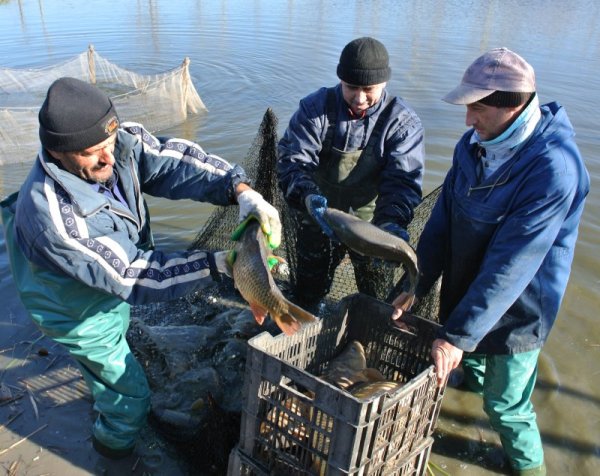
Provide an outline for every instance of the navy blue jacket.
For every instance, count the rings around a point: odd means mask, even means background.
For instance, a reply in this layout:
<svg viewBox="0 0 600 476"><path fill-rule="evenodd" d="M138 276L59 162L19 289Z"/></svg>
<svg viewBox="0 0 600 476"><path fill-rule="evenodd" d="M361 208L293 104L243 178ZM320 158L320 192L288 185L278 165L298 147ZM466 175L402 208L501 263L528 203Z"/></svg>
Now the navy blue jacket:
<svg viewBox="0 0 600 476"><path fill-rule="evenodd" d="M424 133L422 123L414 111L400 97L397 102L383 131L380 141L375 150L381 171L376 206L372 222L379 224L387 222L398 223L405 228L412 219L414 208L420 203L422 196L421 186L424 167ZM312 176L319 164L319 156L329 124L326 112L328 88L323 87L302 99L299 108L292 117L288 127L279 143L277 169L280 187L289 204L298 209L304 210L304 198L311 193L321 193ZM388 94L385 90L379 102L368 109L365 118L351 119L347 105L344 101L340 83L335 88L338 111L336 129L332 146L346 152L359 150L364 148L382 111Z"/></svg>
<svg viewBox="0 0 600 476"><path fill-rule="evenodd" d="M443 275L439 318L444 325L440 336L464 351L495 354L519 353L541 348L547 338L555 320L565 291L571 268L580 219L589 187L589 176L574 140L574 131L565 111L558 103L551 103L541 107L542 117L533 133L515 156L505 163L487 179L478 184L476 176L477 163L476 144L470 144L472 129L464 135L455 148L452 166L445 179L441 195L421 236L417 252L422 275L416 296L423 296L439 276Z"/></svg>

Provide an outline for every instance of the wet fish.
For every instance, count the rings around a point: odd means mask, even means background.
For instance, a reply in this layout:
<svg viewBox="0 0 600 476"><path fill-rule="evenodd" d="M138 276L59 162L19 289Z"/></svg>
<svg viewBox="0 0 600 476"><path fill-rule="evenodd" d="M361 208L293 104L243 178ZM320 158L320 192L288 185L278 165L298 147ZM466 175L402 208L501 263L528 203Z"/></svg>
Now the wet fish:
<svg viewBox="0 0 600 476"><path fill-rule="evenodd" d="M278 448L287 448L292 447L295 441L301 441L308 437L308 431L304 422L310 421L311 414L314 410L310 403L301 400L293 397L289 397L282 402L283 408L275 406L267 413L265 420L260 425L260 434L271 442L273 447Z"/></svg>
<svg viewBox="0 0 600 476"><path fill-rule="evenodd" d="M303 324L315 321L315 316L285 298L275 282L268 265L268 260L271 256L264 235L257 220L251 220L235 244L235 259L232 272L235 285L242 296L249 304L256 321L261 326L268 313L285 335L291 335L298 331Z"/></svg>
<svg viewBox="0 0 600 476"><path fill-rule="evenodd" d="M328 207L324 213L324 218L342 243L354 251L362 255L377 258L404 265L409 275L410 285L410 292L414 293L418 279L418 270L416 253L412 247L404 240L379 228L371 223L337 209Z"/></svg>
<svg viewBox="0 0 600 476"><path fill-rule="evenodd" d="M349 342L340 354L330 361L328 366L321 378L342 389L347 390L355 387L360 384L382 381L386 379L377 368L367 367L366 358L364 348L359 341L354 340Z"/></svg>
<svg viewBox="0 0 600 476"><path fill-rule="evenodd" d="M330 361L325 373L320 377L338 387L344 389L356 383L358 379L362 381L360 374L366 367L366 360L364 348L359 341L353 340L347 344L341 353Z"/></svg>
<svg viewBox="0 0 600 476"><path fill-rule="evenodd" d="M350 393L357 398L368 398L381 395L392 392L402 387L403 383L392 381L376 381L374 382L362 382L350 389Z"/></svg>
<svg viewBox="0 0 600 476"><path fill-rule="evenodd" d="M356 372L366 368L366 357L364 348L360 342L356 340L351 340L345 347L343 351L329 362L328 369L328 373L344 371Z"/></svg>

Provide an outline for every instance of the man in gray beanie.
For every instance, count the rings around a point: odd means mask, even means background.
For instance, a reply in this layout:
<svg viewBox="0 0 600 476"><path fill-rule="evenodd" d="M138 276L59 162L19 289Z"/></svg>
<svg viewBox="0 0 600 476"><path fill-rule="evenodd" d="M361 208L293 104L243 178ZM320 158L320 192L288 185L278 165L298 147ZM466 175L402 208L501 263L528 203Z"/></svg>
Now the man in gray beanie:
<svg viewBox="0 0 600 476"><path fill-rule="evenodd" d="M200 250L165 252L154 249L147 205L143 193L173 199L190 199L220 205L240 205L240 222L252 215L258 218L273 248L279 246L281 229L277 210L252 189L243 169L203 150L199 145L180 139L158 139L137 123L121 123L111 99L97 87L73 78L60 78L51 85L39 113L39 134L42 146L29 175L19 192L2 202L5 233L12 271L24 305L43 333L65 346L76 361L90 389L98 416L93 428L93 447L102 455L114 460L132 455L140 430L145 424L150 405L150 391L142 368L129 349L125 336L129 321L130 305L171 300L191 293L229 273L225 251L212 253Z"/></svg>
<svg viewBox="0 0 600 476"><path fill-rule="evenodd" d="M302 99L279 144L277 169L279 184L289 205L296 211L299 224L296 241L298 265L294 294L297 302L313 309L330 290L335 270L347 252L322 217L325 209L329 206L354 214L408 241L407 227L413 216L414 208L421 202L424 161L423 126L416 114L403 99L390 95L386 90L386 85L391 76L388 53L384 45L374 38L364 37L353 40L343 48L336 71L341 83L331 88L324 87ZM393 286L393 266L350 252L359 291L385 300Z"/></svg>
<svg viewBox="0 0 600 476"><path fill-rule="evenodd" d="M421 275L415 298L423 297L441 275L440 320L443 326L433 344L432 353L440 384L462 362L465 388L481 394L491 425L498 432L514 475L546 475L542 443L531 399L536 380L538 356L556 319L569 277L580 220L590 183L589 176L574 139L575 133L563 107L554 102L540 106L536 90L534 70L521 56L505 48L494 48L476 59L467 69L460 84L443 98L446 102L466 106L466 125L470 128L456 145L451 168L444 182L441 194L420 237L417 252ZM396 320L411 306L413 297L404 292L394 302Z"/></svg>

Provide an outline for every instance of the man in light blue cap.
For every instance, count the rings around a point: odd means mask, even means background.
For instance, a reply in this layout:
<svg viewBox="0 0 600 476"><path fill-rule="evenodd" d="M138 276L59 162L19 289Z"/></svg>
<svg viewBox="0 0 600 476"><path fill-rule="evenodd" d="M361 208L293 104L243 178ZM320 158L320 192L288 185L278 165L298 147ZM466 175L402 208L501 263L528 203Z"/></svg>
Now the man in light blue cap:
<svg viewBox="0 0 600 476"><path fill-rule="evenodd" d="M505 48L496 48L477 58L467 69L460 84L442 99L447 102L466 106L466 124L469 128L455 147L452 166L445 179L440 197L420 238L417 251L422 276L416 291L416 300L425 295L438 277L442 276L440 319L443 326L431 348L440 384L462 362L465 386L483 396L484 407L492 426L498 433L515 475L546 475L541 439L531 399L536 380L538 356L555 321L568 281L584 202L589 190L589 176L574 140L574 130L563 107L554 102L540 106L536 91L534 70L521 56ZM395 301L394 319L401 319L402 312L409 309L414 297L403 292Z"/></svg>

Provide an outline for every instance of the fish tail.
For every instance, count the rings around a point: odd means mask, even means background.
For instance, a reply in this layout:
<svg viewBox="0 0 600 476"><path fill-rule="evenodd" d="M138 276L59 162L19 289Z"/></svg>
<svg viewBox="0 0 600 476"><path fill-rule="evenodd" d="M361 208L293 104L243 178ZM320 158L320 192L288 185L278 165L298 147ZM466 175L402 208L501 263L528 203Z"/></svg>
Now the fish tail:
<svg viewBox="0 0 600 476"><path fill-rule="evenodd" d="M313 322L317 320L316 316L300 307L288 301L288 311L291 316L296 320L302 323L308 323Z"/></svg>

